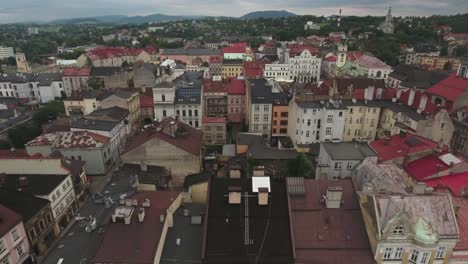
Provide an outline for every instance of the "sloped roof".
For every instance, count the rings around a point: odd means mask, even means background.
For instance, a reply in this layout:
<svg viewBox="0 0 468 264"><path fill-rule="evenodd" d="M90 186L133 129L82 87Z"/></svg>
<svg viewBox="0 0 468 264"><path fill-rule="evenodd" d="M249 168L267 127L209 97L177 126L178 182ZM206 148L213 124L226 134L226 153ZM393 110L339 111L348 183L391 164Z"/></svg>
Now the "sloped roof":
<svg viewBox="0 0 468 264"><path fill-rule="evenodd" d="M234 77L229 79L227 88L228 92L228 94L235 95L245 95L246 93L245 81Z"/></svg>
<svg viewBox="0 0 468 264"><path fill-rule="evenodd" d="M375 57L365 54L358 59L354 62L360 65L364 66L368 68L391 68L391 67L379 59Z"/></svg>
<svg viewBox="0 0 468 264"><path fill-rule="evenodd" d="M62 76L89 76L90 74L90 69L88 68L65 68L62 73Z"/></svg>
<svg viewBox="0 0 468 264"><path fill-rule="evenodd" d="M444 194L444 195L433 194L429 195L378 195L373 195L375 207L376 219L381 232L394 217L401 213L406 214L410 222L410 224L415 225L419 219L424 219L434 230L439 236L458 237L458 229L453 211L453 206L449 196Z"/></svg>
<svg viewBox="0 0 468 264"><path fill-rule="evenodd" d="M351 179L334 181L322 180L312 180L306 179L304 182L305 196L289 195L290 213L293 244L296 257L295 263L348 263L353 260L357 263L375 263L370 246L359 206ZM321 201L326 194L329 187L334 187L339 186L343 188L342 199L344 202L339 209L327 209Z"/></svg>
<svg viewBox="0 0 468 264"><path fill-rule="evenodd" d="M146 199L150 199L150 207L145 209L145 217L143 223L138 222L138 212L133 213L130 224L120 223L110 223L103 236L96 253L92 261L94 263L127 263L152 264L160 241L163 229L163 224L159 222L160 215L166 216L166 211L180 193L177 192L160 191L156 192L138 192L131 198L136 200L140 206Z"/></svg>
<svg viewBox="0 0 468 264"><path fill-rule="evenodd" d="M19 191L14 190L10 190L0 189L0 196L1 204L9 208L17 213L22 216L23 220L26 222L28 221L35 215L44 208L48 206L50 202L48 200L36 197L33 195Z"/></svg>
<svg viewBox="0 0 468 264"><path fill-rule="evenodd" d="M461 196L465 195L466 191L465 191L468 187L468 172L460 172L462 173L458 173L445 176L425 181L425 182L427 186L438 187L447 187L450 189L451 193L455 195L456 196Z"/></svg>
<svg viewBox="0 0 468 264"><path fill-rule="evenodd" d="M92 120L102 120L115 121L119 122L124 119L129 115L129 110L116 106L112 106L114 107L106 108L102 108L94 111L85 117L85 119Z"/></svg>
<svg viewBox="0 0 468 264"><path fill-rule="evenodd" d="M449 76L443 80L437 83L428 89L427 92L434 95L441 97L453 102L457 99L460 95L468 90L468 79L461 78L456 75L456 73L454 73Z"/></svg>
<svg viewBox="0 0 468 264"><path fill-rule="evenodd" d="M226 82L220 81L213 81L209 79L205 79L203 82L203 93L226 93L227 91L227 86Z"/></svg>
<svg viewBox="0 0 468 264"><path fill-rule="evenodd" d="M334 160L363 160L367 157L372 156L377 156L373 149L365 142L364 143L358 142L341 142L337 143L329 142L323 142L322 145L330 157Z"/></svg>
<svg viewBox="0 0 468 264"><path fill-rule="evenodd" d="M178 125L181 131L184 131L184 133L178 135L174 138L169 135L165 134L163 130L171 125L171 122L176 122L176 119L172 117L167 117L158 125L154 128L150 128L143 131L136 135L129 143L128 147L126 149L126 153L148 142L152 139L156 137L168 143L193 155L198 156L200 155L202 144L202 132L196 129L181 121L179 121ZM161 131L158 131L160 127Z"/></svg>
<svg viewBox="0 0 468 264"><path fill-rule="evenodd" d="M400 135L392 135L387 142L387 139L382 139L376 140L370 143L370 145L378 155L380 160L384 162L408 155L410 155L425 151L431 151L437 147L437 143L433 141L417 135L409 133L407 133L404 137Z"/></svg>
<svg viewBox="0 0 468 264"><path fill-rule="evenodd" d="M32 140L25 144L27 146L51 146L54 148L97 148L101 147L110 140L109 138L104 136L100 135L87 131L74 131L70 132L58 132L46 134L41 135Z"/></svg>
<svg viewBox="0 0 468 264"><path fill-rule="evenodd" d="M154 106L153 97L149 95L140 95L140 106L143 107L152 107Z"/></svg>
<svg viewBox="0 0 468 264"><path fill-rule="evenodd" d="M17 224L21 222L21 216L9 208L1 204L0 205L0 214L1 218L0 227L0 237L2 237L13 229Z"/></svg>

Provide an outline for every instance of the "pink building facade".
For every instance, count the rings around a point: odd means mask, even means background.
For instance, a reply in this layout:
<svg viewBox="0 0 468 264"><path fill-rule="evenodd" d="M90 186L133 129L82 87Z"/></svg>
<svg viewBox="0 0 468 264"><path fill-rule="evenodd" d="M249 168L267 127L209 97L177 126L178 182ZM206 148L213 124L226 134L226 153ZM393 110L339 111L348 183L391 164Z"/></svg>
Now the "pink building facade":
<svg viewBox="0 0 468 264"><path fill-rule="evenodd" d="M83 88L87 86L87 83L89 79L90 74L90 70L87 68L65 68L62 74L62 80L64 88L64 91L67 97L71 96L72 95L80 93Z"/></svg>
<svg viewBox="0 0 468 264"><path fill-rule="evenodd" d="M0 223L0 263L12 263L19 264L24 262L30 258L30 246L28 241L23 223L21 217L16 213L10 209L0 204L0 216L2 217L2 221Z"/></svg>
<svg viewBox="0 0 468 264"><path fill-rule="evenodd" d="M245 118L245 108L246 100L245 96L246 92L245 87L245 83L243 79L231 78L228 84L228 107L227 111L228 115L228 122L241 123Z"/></svg>

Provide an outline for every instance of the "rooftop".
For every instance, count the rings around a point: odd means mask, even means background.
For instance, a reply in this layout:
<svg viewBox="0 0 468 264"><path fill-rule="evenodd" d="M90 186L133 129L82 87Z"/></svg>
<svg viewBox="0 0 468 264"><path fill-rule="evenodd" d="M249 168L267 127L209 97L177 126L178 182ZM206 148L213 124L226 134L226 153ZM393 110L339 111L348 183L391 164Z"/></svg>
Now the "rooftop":
<svg viewBox="0 0 468 264"><path fill-rule="evenodd" d="M449 170L451 166L455 166L461 163L466 163L449 152L443 155L440 154L436 155L432 154L413 161L409 162L405 168L406 172L417 181L422 181L426 180L430 178L437 177L439 172L443 172ZM450 157L447 159L447 155Z"/></svg>
<svg viewBox="0 0 468 264"><path fill-rule="evenodd" d="M2 204L0 204L0 219L2 220L0 223L0 237L2 237L13 229L17 224L21 222L21 216L9 208L5 206Z"/></svg>
<svg viewBox="0 0 468 264"><path fill-rule="evenodd" d="M431 87L427 90L428 93L434 95L441 97L453 102L462 94L468 90L468 79L459 77L454 73L449 76L443 80L437 83Z"/></svg>
<svg viewBox="0 0 468 264"><path fill-rule="evenodd" d="M111 76L125 71L126 70L119 66L115 67L92 67L90 73L91 76L97 76L102 77L107 76Z"/></svg>
<svg viewBox="0 0 468 264"><path fill-rule="evenodd" d="M233 95L245 95L246 93L245 81L244 80L233 77L234 78L230 78L228 82L227 89L228 94Z"/></svg>
<svg viewBox="0 0 468 264"><path fill-rule="evenodd" d="M11 191L19 191L33 195L37 196L48 195L60 185L69 175L65 175L31 174L0 174L1 182L1 189Z"/></svg>
<svg viewBox="0 0 468 264"><path fill-rule="evenodd" d="M85 119L92 120L97 120L114 121L119 122L126 118L129 114L129 112L127 109L116 106L113 106L113 107L102 109L95 110L85 117Z"/></svg>
<svg viewBox="0 0 468 264"><path fill-rule="evenodd" d="M130 151L135 148L148 142L152 139L156 137L185 151L196 156L200 155L202 144L202 132L196 129L181 121L178 122L178 130L175 134L175 137L172 137L169 132L170 128L172 122L176 122L176 119L172 117L168 117L153 127L145 130L137 134L129 143L126 149L126 152Z"/></svg>
<svg viewBox="0 0 468 264"><path fill-rule="evenodd" d="M366 54L365 54L359 58L356 61L355 59L355 63L359 64L368 68L390 68L392 67L388 65L379 59L373 56L370 56Z"/></svg>
<svg viewBox="0 0 468 264"><path fill-rule="evenodd" d="M90 74L90 69L88 68L65 68L62 73L62 76L89 76Z"/></svg>
<svg viewBox="0 0 468 264"><path fill-rule="evenodd" d="M209 203L207 213L204 249L204 263L252 263L256 260L260 263L292 263L292 250L289 218L285 184L277 181L271 181L271 192L268 196L268 205L258 205L257 194L252 193L252 184L250 179L223 179L212 177L209 189ZM240 204L228 204L228 189L238 190L242 195Z"/></svg>
<svg viewBox="0 0 468 264"><path fill-rule="evenodd" d="M174 214L174 226L168 229L166 238L161 258L161 264L169 264L178 263L182 264L195 263L201 263L201 250L202 250L204 219L206 208L206 204L200 204L186 203L179 208ZM192 216L196 217L201 216L201 223L197 224L191 223L191 218ZM179 237L182 241L180 246L177 246L176 241ZM190 216L184 216L184 211L188 210Z"/></svg>
<svg viewBox="0 0 468 264"><path fill-rule="evenodd" d="M99 148L104 146L110 139L107 137L100 135L87 131L74 131L70 132L58 132L46 134L41 135L30 141L25 146L51 146L54 148Z"/></svg>
<svg viewBox="0 0 468 264"><path fill-rule="evenodd" d="M179 55L196 56L200 56L221 55L221 50L213 49L163 49L165 50L161 50L161 56L174 55Z"/></svg>
<svg viewBox="0 0 468 264"><path fill-rule="evenodd" d="M463 196L467 194L468 188L468 172L461 172L463 173L458 173L445 176L437 178L424 181L425 182L427 186L438 188L442 187L446 187L450 190L453 195L458 196Z"/></svg>
<svg viewBox="0 0 468 264"><path fill-rule="evenodd" d="M30 220L34 216L44 208L48 206L50 202L48 200L36 197L30 194L19 191L13 190L7 190L0 188L0 196L1 204L11 209L17 213L22 216L23 220L26 222Z"/></svg>
<svg viewBox="0 0 468 264"><path fill-rule="evenodd" d="M360 209L351 179L333 181L321 180L303 180L304 195L289 192L290 215L291 221L292 236L295 254L295 263L348 263L351 261L358 263L374 263L374 261ZM328 187L343 187L341 200L344 201L339 209L330 209L326 207L322 197L327 195Z"/></svg>
<svg viewBox="0 0 468 264"><path fill-rule="evenodd" d="M143 223L138 222L138 214L134 212L130 224L120 223L122 222L110 223L105 232L95 255L92 261L94 263L128 263L149 264L154 262L155 252L160 240L164 223L160 223L160 215L166 216L166 211L180 193L174 192L159 191L157 192L137 192L131 199L137 199L139 205L146 199L150 199L150 207L145 210L145 217Z"/></svg>
<svg viewBox="0 0 468 264"><path fill-rule="evenodd" d="M154 106L153 97L149 95L140 95L140 106L143 107L152 107Z"/></svg>
<svg viewBox="0 0 468 264"><path fill-rule="evenodd" d="M203 93L226 93L227 91L227 85L225 82L219 81L214 81L207 79L206 78L203 82Z"/></svg>
<svg viewBox="0 0 468 264"><path fill-rule="evenodd" d="M333 160L363 160L367 157L372 156L377 156L377 155L368 144L367 142L341 142L337 143L327 142L323 142L321 143L325 150L331 158Z"/></svg>
<svg viewBox="0 0 468 264"><path fill-rule="evenodd" d="M119 121L107 120L94 119L90 119L86 118L80 118L73 121L72 122L70 126L71 128L89 130L110 131L111 131L118 125Z"/></svg>
<svg viewBox="0 0 468 264"><path fill-rule="evenodd" d="M401 81L401 85L409 88L426 89L441 81L447 77L449 73L438 71L430 71L422 69L419 66L402 64L393 69L395 70L389 74L389 77L394 78Z"/></svg>
<svg viewBox="0 0 468 264"><path fill-rule="evenodd" d="M225 123L227 122L226 117L208 117L204 116L202 119L202 123Z"/></svg>
<svg viewBox="0 0 468 264"><path fill-rule="evenodd" d="M282 150L271 148L267 146L263 137L262 134L248 133L237 133L237 145L248 145L248 153L252 158L260 160L280 160L284 159L285 160L294 159L298 156L298 152L295 150Z"/></svg>
<svg viewBox="0 0 468 264"><path fill-rule="evenodd" d="M417 135L409 133L399 135L394 135L386 139L381 139L374 141L370 143L371 148L376 152L379 157L379 160L383 162L414 154L421 152L427 151L431 151L437 147L437 143L433 141Z"/></svg>

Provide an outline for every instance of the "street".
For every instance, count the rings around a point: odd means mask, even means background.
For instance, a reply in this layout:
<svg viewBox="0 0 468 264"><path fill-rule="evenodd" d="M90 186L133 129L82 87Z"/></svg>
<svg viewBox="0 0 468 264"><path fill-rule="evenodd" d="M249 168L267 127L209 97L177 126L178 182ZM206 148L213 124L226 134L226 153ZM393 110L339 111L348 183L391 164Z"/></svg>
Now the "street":
<svg viewBox="0 0 468 264"><path fill-rule="evenodd" d="M90 197L83 205L79 211L79 215L83 217L95 216L97 221L97 226L95 230L89 233L85 231L85 226L76 222L64 233L61 234L63 235L40 263L55 264L63 257L63 264L80 264L89 263L94 255L100 242L103 233L111 218L112 211L114 207L106 208L103 203L97 204ZM93 181L91 191L98 189L93 185L104 185L104 181L109 181L101 193L105 196L110 196L114 202L114 206L117 203L121 194L131 190L128 176L116 173L111 177L99 177L98 181Z"/></svg>

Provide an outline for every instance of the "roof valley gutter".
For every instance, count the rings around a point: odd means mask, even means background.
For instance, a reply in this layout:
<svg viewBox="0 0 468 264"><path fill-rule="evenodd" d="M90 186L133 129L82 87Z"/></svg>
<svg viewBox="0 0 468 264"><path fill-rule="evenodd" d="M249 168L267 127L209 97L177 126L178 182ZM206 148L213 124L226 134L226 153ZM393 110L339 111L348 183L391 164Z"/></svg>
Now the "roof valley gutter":
<svg viewBox="0 0 468 264"><path fill-rule="evenodd" d="M205 258L206 254L207 233L208 220L209 216L210 195L210 193L212 177L210 175L208 182L207 192L208 196L207 205L205 209L205 218L203 236L202 246L201 255L201 259L203 260Z"/></svg>
<svg viewBox="0 0 468 264"><path fill-rule="evenodd" d="M292 220L292 212L291 207L290 196L287 192L287 201L288 207L289 221L290 233L292 250L293 256L293 260L297 259L296 258L296 255L295 244L293 228Z"/></svg>

